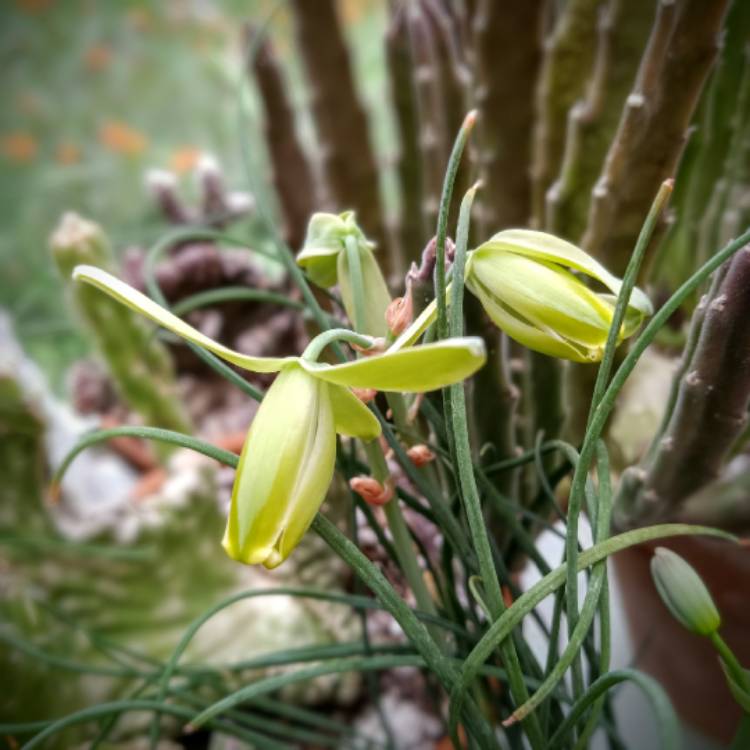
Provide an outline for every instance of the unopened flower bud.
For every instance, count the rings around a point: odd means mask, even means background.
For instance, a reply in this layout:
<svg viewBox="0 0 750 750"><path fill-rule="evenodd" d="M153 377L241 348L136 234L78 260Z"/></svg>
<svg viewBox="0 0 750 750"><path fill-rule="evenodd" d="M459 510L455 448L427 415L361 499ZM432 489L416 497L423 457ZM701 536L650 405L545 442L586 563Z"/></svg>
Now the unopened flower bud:
<svg viewBox="0 0 750 750"><path fill-rule="evenodd" d="M351 479L349 483L351 489L359 495L368 505L380 506L384 505L390 501L394 495L394 489L392 483L388 481L383 485L372 477L363 475Z"/></svg>
<svg viewBox="0 0 750 750"><path fill-rule="evenodd" d="M673 616L685 627L692 632L704 636L710 635L720 628L721 620L720 615L707 588L698 574L684 559L669 549L658 546L651 561L651 573L659 595Z"/></svg>
<svg viewBox="0 0 750 750"><path fill-rule="evenodd" d="M493 322L515 340L531 349L553 356L580 362L596 362L602 358L622 282L583 250L550 234L528 230L515 229L500 232L468 255L465 274L466 286L479 300ZM653 313L651 302L639 288L633 288L618 340L632 335L644 319ZM606 287L607 293L595 292L578 275L583 274Z"/></svg>
<svg viewBox="0 0 750 750"><path fill-rule="evenodd" d="M340 214L316 213L310 219L304 245L297 257L297 263L302 267L313 282L322 287L330 287L338 283L343 305L350 320L358 332L382 337L388 334L384 313L391 301L390 293L373 253L375 245L367 239L356 221L354 212L347 211ZM364 299L354 301L355 290L361 286ZM360 269L350 268L350 252L354 253L353 263ZM357 320L358 313L362 316L362 320Z"/></svg>
<svg viewBox="0 0 750 750"><path fill-rule="evenodd" d="M435 453L423 444L418 444L411 447L407 450L407 455L414 465L418 467L421 467L431 462L435 459Z"/></svg>

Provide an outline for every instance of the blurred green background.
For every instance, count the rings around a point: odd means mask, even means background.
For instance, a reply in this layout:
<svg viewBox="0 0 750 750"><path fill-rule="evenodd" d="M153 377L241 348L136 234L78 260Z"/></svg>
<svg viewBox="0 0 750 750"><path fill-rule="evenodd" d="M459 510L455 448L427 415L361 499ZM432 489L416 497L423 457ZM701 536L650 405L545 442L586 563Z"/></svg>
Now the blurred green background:
<svg viewBox="0 0 750 750"><path fill-rule="evenodd" d="M64 210L75 210L104 226L119 253L128 245L153 243L167 228L144 189L144 173L151 168L168 169L181 176L181 188L188 196L193 185L190 172L203 152L217 156L232 190L266 185L261 125L250 85L243 85L241 31L243 22L261 23L272 14L271 32L290 77L296 107L305 108L299 63L292 53L290 17L283 3L266 0L170 0L99 2L92 0L5 0L0 11L3 105L0 115L0 307L9 309L24 348L46 371L54 387L60 389L67 365L87 350L66 307L60 282L48 258L47 238ZM385 23L386 4L377 0L347 0L340 6L353 49L362 93L375 124L373 135L382 158L388 160L392 136L390 114L377 104L384 96L381 31ZM251 222L234 230L244 232L249 242L260 242ZM310 141L310 123L303 118L303 137Z"/></svg>

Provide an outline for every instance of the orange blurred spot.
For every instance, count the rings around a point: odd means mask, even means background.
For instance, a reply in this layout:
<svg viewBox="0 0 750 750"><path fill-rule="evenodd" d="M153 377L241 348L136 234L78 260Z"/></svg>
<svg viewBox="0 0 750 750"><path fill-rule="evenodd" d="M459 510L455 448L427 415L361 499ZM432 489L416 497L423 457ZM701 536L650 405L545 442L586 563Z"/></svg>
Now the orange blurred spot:
<svg viewBox="0 0 750 750"><path fill-rule="evenodd" d="M132 156L137 155L143 152L147 146L148 142L146 137L142 133L119 121L107 121L100 129L98 134L99 140L104 146L113 152Z"/></svg>
<svg viewBox="0 0 750 750"><path fill-rule="evenodd" d="M510 589L507 585L503 585L501 588L503 600L506 608L510 608L513 604L513 597Z"/></svg>
<svg viewBox="0 0 750 750"><path fill-rule="evenodd" d="M448 736L446 736L436 742L435 750L458 750L455 745ZM457 737L460 748L465 748L468 746L466 733L462 725L458 725L457 730Z"/></svg>
<svg viewBox="0 0 750 750"><path fill-rule="evenodd" d="M225 450L227 450L239 455L241 453L246 437L247 431L239 431L234 433L230 433L219 437L215 442L217 446Z"/></svg>
<svg viewBox="0 0 750 750"><path fill-rule="evenodd" d="M134 7L128 10L126 16L127 21L136 31L146 31L152 26L153 18L151 14L147 9Z"/></svg>
<svg viewBox="0 0 750 750"><path fill-rule="evenodd" d="M183 174L190 171L195 168L203 152L195 146L184 146L174 151L170 156L169 165L171 170L179 174Z"/></svg>
<svg viewBox="0 0 750 750"><path fill-rule="evenodd" d="M86 69L91 72L100 72L109 66L112 60L113 54L111 47L104 44L98 44L90 47L85 53L84 60Z"/></svg>
<svg viewBox="0 0 750 750"><path fill-rule="evenodd" d="M71 142L62 142L57 145L55 153L55 158L58 163L62 165L71 165L80 162L82 154L80 148L75 144Z"/></svg>
<svg viewBox="0 0 750 750"><path fill-rule="evenodd" d="M366 10L365 4L360 1L362 0L345 0L339 6L342 13L342 19L345 25L354 24L358 23L364 15Z"/></svg>
<svg viewBox="0 0 750 750"><path fill-rule="evenodd" d="M167 473L165 469L159 467L146 472L136 483L131 492L131 500L140 501L158 492L163 486L167 479Z"/></svg>
<svg viewBox="0 0 750 750"><path fill-rule="evenodd" d="M36 157L38 150L38 145L35 139L31 134L21 131L11 132L0 137L0 151L8 160L20 163L27 163L31 161Z"/></svg>
<svg viewBox="0 0 750 750"><path fill-rule="evenodd" d="M15 0L18 8L23 11L34 14L46 11L53 5L54 0Z"/></svg>

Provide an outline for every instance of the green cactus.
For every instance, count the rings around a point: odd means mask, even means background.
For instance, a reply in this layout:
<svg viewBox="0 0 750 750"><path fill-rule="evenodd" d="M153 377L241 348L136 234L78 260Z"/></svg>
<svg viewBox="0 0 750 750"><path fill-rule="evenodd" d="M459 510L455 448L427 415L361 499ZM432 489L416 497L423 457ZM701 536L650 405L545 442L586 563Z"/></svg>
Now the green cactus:
<svg viewBox="0 0 750 750"><path fill-rule="evenodd" d="M168 351L153 335L150 329L130 311L85 287L70 284L69 288L76 310L95 341L123 401L148 424L182 432L190 432L191 426L178 397L172 363ZM69 212L62 219L50 240L52 256L64 280L69 282L74 267L82 262L111 270L113 259L107 238L99 226Z"/></svg>

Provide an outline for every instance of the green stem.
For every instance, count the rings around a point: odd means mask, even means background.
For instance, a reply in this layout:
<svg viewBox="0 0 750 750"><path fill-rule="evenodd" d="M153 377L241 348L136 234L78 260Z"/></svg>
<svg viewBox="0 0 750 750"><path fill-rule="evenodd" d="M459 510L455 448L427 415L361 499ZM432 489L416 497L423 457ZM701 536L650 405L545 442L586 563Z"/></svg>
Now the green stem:
<svg viewBox="0 0 750 750"><path fill-rule="evenodd" d="M596 379L585 437L579 460L575 467L569 502L566 535L566 556L568 563L568 573L566 583L566 614L570 632L574 631L578 618L578 582L577 569L578 547L578 523L583 501L586 479L593 457L597 441L603 429L603 420L597 421L596 416L603 399L612 368L620 331L631 295L636 283L637 275L656 224L672 191L673 181L669 180L662 184L647 216L626 270L618 297L603 356ZM574 696L581 694L583 682L579 657L573 660Z"/></svg>
<svg viewBox="0 0 750 750"><path fill-rule="evenodd" d="M679 723L667 695L659 683L643 673L630 669L612 671L598 678L575 703L567 716L549 740L547 747L551 750L561 744L566 735L575 725L589 707L614 686L625 681L632 681L642 689L647 696L659 722L661 746L665 750L677 750L681 745Z"/></svg>
<svg viewBox="0 0 750 750"><path fill-rule="evenodd" d="M323 514L318 514L314 520L311 527L355 572L373 592L384 607L398 622L406 636L446 689L450 691L458 680L459 674L454 665L444 656L424 625L418 619L375 565L357 548ZM481 748L497 748L497 741L490 726L473 701L468 699L464 717L467 730L474 736Z"/></svg>
<svg viewBox="0 0 750 750"><path fill-rule="evenodd" d="M486 602L493 620L497 619L505 610L501 587L493 561L492 550L481 506L481 502L474 472L469 435L464 386L460 383L449 387L451 409L445 418L451 421L455 454L455 463L472 541L476 554ZM463 198L459 214L450 309L450 336L459 336L463 335L463 310L464 276L471 209L478 185L474 185ZM518 706L528 702L529 696L524 680L519 658L512 640L508 638L501 646L502 657L508 673L511 693ZM533 748L543 749L544 743L538 718L534 714L524 725Z"/></svg>
<svg viewBox="0 0 750 750"><path fill-rule="evenodd" d="M207 290L191 295L182 299L172 307L172 312L176 315L180 316L199 308L228 302L241 301L246 301L275 304L296 309L304 309L304 305L299 302L279 293L265 290L239 286L230 286Z"/></svg>
<svg viewBox="0 0 750 750"><path fill-rule="evenodd" d="M23 750L29 750L42 745L45 740L69 727L77 724L86 723L115 714L137 711L145 711L175 716L187 720L194 716L194 710L188 707L152 700L126 700L101 704L78 711L48 725L44 729L23 745ZM237 737L249 743L254 747L274 749L287 748L291 746L273 740L255 732L241 729L228 722L214 720L208 725L219 733Z"/></svg>
<svg viewBox="0 0 750 750"><path fill-rule="evenodd" d="M436 615L436 609L431 595L426 586L409 531L400 508L398 498L394 498L385 505L385 512L391 532L398 561L414 595L419 608ZM364 298L365 294L359 252L355 238L348 235L345 239L346 254L349 269L354 307L354 328L361 331L365 323ZM392 481L382 447L378 441L363 443L373 476L382 485ZM444 648L443 634L435 628L430 628L432 634L438 644Z"/></svg>
<svg viewBox="0 0 750 750"><path fill-rule="evenodd" d="M311 340L301 356L305 359L312 362L316 362L325 348L334 342L339 341L344 341L358 346L367 349L371 348L374 343L372 337L363 335L347 329L341 328L328 329Z"/></svg>
<svg viewBox="0 0 750 750"><path fill-rule="evenodd" d="M606 560L597 563L594 567L580 616L575 626L570 628L568 643L550 673L541 686L528 701L514 712L508 723L521 719L530 714L552 691L563 677L568 668L578 657L596 613L606 580L607 564ZM599 505L597 510L596 527L594 535L596 544L603 541L608 537L610 523L612 502L609 480L609 460L604 445L600 440L597 444L598 458L598 468L600 472ZM581 679L581 692L583 692Z"/></svg>
<svg viewBox="0 0 750 750"><path fill-rule="evenodd" d="M401 568L414 595L419 609L436 616L437 611L432 597L425 583L423 573L418 561L412 539L399 504L399 499L395 497L384 506L385 512L393 540L393 545ZM373 477L382 484L392 481L382 448L378 441L372 441L364 444ZM439 629L429 627L432 636L444 652L446 646L443 634Z"/></svg>
<svg viewBox="0 0 750 750"><path fill-rule="evenodd" d="M717 651L736 684L745 690L750 690L750 680L732 651L716 630L709 637L712 644Z"/></svg>
<svg viewBox="0 0 750 750"><path fill-rule="evenodd" d="M419 609L430 614L437 614L434 601L425 583L423 572L419 564L411 535L403 515L398 498L395 498L384 506L385 513L389 526L400 565L413 592ZM437 643L445 650L446 646L443 633L440 629L428 626Z"/></svg>
<svg viewBox="0 0 750 750"><path fill-rule="evenodd" d="M56 470L50 483L53 488L59 486L65 473L72 462L83 450L97 443L117 437L135 437L160 441L174 445L191 449L215 459L220 462L232 466L236 466L239 459L237 455L187 435L169 430L158 428L134 426L123 426L115 428L94 431L83 436L79 441L66 455Z"/></svg>
<svg viewBox="0 0 750 750"><path fill-rule="evenodd" d="M446 304L446 267L445 251L447 232L447 226L454 183L465 145L478 117L477 110L472 110L466 115L455 141L449 159L443 184L439 210L436 239L435 292L435 297L437 301L437 324L438 338L442 339L447 337L448 329L448 324Z"/></svg>
<svg viewBox="0 0 750 750"><path fill-rule="evenodd" d="M530 612L544 599L565 584L569 566L569 562L553 570L521 595L514 602L490 627L482 636L465 660L459 681L452 694L452 713L460 710L465 692L477 675L479 667L487 660L498 645L508 638L525 617ZM703 526L684 524L662 524L625 532L596 544L577 555L577 572L580 572L614 554L637 544L662 538L686 535L707 535L737 542L736 537L723 531Z"/></svg>
<svg viewBox="0 0 750 750"><path fill-rule="evenodd" d="M354 320L352 321L353 327L356 331L363 332L366 322L366 316L364 303L365 299L365 292L358 245L356 238L348 234L345 238L345 248L352 289L352 295L354 307Z"/></svg>

